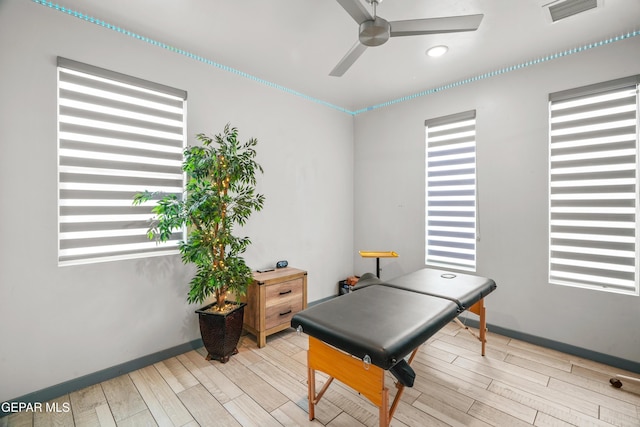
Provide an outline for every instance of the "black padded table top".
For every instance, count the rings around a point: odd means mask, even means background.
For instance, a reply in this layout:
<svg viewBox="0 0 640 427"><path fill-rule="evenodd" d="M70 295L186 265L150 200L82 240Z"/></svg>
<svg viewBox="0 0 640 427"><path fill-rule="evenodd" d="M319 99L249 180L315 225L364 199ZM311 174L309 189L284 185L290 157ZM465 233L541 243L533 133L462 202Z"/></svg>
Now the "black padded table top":
<svg viewBox="0 0 640 427"><path fill-rule="evenodd" d="M341 350L361 359L368 355L371 359L371 363L384 369L389 369L457 316L459 309L455 303L449 300L386 286L372 285L360 290L305 309L292 317L291 325L295 328L301 326L303 332Z"/></svg>
<svg viewBox="0 0 640 427"><path fill-rule="evenodd" d="M496 283L492 279L468 274L456 273L430 268L425 268L415 272L383 282L371 273L364 274L355 286L355 291L373 285L382 285L447 299L452 301L459 305L462 311L467 309L496 289Z"/></svg>

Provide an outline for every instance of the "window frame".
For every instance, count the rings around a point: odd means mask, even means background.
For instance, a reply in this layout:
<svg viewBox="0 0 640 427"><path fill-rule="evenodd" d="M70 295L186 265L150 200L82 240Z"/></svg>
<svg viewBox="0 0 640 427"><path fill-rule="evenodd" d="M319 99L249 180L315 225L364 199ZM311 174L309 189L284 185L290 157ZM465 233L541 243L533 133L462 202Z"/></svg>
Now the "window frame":
<svg viewBox="0 0 640 427"><path fill-rule="evenodd" d="M186 91L58 56L57 61L57 195L58 207L57 214L58 266L85 264L146 257L177 254L179 241L186 237L186 229L178 230L167 243L150 241L146 234L154 214L155 200L142 206L133 206L133 195L146 190L158 192L157 201L162 195L174 194L181 198L185 180L182 164L183 152L186 145Z"/></svg>
<svg viewBox="0 0 640 427"><path fill-rule="evenodd" d="M637 75L549 94L548 107L549 120L548 201L549 228L548 237L548 279L550 284L636 296L640 295L640 177L638 171L640 164L640 75ZM623 102L625 95L634 102Z"/></svg>
<svg viewBox="0 0 640 427"><path fill-rule="evenodd" d="M467 111L425 120L425 265L433 267L475 272L477 268L477 242L479 238L479 219L478 202L477 169L476 110ZM434 200L435 194L429 194L438 191L437 185L430 187L430 172L431 182L442 181L443 176L460 180L457 185L452 181L452 188L442 191L450 195L441 195L439 200ZM440 160L441 166L432 166L439 161L433 157L430 168L430 152L445 151L457 152L460 157L451 161L460 163L456 166L449 162ZM462 189L462 183L470 180L470 175L473 175L473 187L471 196L468 189ZM469 172L469 165L465 158L469 158L469 148L472 148L473 170ZM446 215L438 220L429 220L438 217L429 214L434 210ZM444 148L452 145L463 146L451 149ZM452 202L446 202L453 197L459 198ZM466 227L457 224L473 223ZM438 135L434 138L430 138L430 130L433 135ZM430 145L430 141L436 141L436 145ZM473 214L469 222L468 213ZM458 133L461 129L465 130L462 134ZM462 175L456 172L467 172ZM459 129L452 133L451 129Z"/></svg>

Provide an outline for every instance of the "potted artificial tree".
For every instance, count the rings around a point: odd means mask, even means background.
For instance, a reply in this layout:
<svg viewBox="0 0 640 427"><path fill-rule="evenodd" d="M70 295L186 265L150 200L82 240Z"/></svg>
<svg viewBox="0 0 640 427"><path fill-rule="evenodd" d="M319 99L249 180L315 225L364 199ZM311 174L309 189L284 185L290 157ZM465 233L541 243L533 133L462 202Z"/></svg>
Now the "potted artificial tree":
<svg viewBox="0 0 640 427"><path fill-rule="evenodd" d="M244 225L252 213L263 209L264 196L256 192L256 173L264 170L255 160L257 140L253 138L244 143L238 142L238 130L227 123L223 132L212 138L202 133L195 136L203 145L187 147L184 151L183 169L188 176L182 197L168 195L161 198L153 209L155 216L148 231L149 238L165 241L175 232L186 226L188 230L188 238L178 243L183 262L195 264L197 271L191 281L187 299L189 303L204 303L211 295L215 296L215 301L198 310L201 335L208 353L207 360L217 359L224 363L235 353L242 329L245 303L226 301L227 294L244 295L253 278L251 270L241 256L251 242L248 237L238 237L233 234L234 225ZM133 203L138 205L155 197L154 193L144 192L136 195Z"/></svg>

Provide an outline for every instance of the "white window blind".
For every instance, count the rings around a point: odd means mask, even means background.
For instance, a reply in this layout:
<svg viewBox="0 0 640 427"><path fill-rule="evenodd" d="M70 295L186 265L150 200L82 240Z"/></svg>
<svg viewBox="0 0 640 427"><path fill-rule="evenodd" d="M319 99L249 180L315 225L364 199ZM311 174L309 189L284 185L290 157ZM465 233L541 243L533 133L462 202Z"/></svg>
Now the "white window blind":
<svg viewBox="0 0 640 427"><path fill-rule="evenodd" d="M475 271L476 265L476 163L475 110L425 121L426 133L426 234L425 263L430 266L445 267L464 270Z"/></svg>
<svg viewBox="0 0 640 427"><path fill-rule="evenodd" d="M176 194L181 197L184 177L181 167L183 150L185 145L186 109L186 92L63 58L58 58L58 174L59 206L58 259L59 265L77 264L173 253L177 253L177 245L184 235L179 231L167 244L157 244L146 237L154 203L141 206L132 206L134 194L145 190Z"/></svg>
<svg viewBox="0 0 640 427"><path fill-rule="evenodd" d="M550 283L638 295L638 75L634 77L576 89L550 95L550 185L550 236L549 267Z"/></svg>

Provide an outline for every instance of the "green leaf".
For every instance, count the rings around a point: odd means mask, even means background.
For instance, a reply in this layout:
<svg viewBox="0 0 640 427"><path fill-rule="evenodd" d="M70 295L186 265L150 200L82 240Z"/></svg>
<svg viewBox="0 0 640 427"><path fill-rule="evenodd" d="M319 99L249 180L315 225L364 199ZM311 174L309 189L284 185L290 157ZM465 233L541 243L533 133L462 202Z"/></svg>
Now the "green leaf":
<svg viewBox="0 0 640 427"><path fill-rule="evenodd" d="M188 176L182 198L172 195L161 197L152 211L155 216L146 235L151 239L165 241L184 226L189 227L188 238L178 244L182 262L196 265L196 273L189 283L187 301L202 303L212 295L230 290L242 296L253 279L251 271L241 256L252 242L248 237L240 237L233 234L234 226L245 225L253 213L263 209L265 196L256 192L256 173L263 173L263 169L255 160L258 141L255 137L243 142L238 141L238 129L227 124L221 133L211 136L201 133L194 137L200 144L186 147L183 152L182 169ZM133 205L139 205L157 198L159 194L145 191L134 195Z"/></svg>

